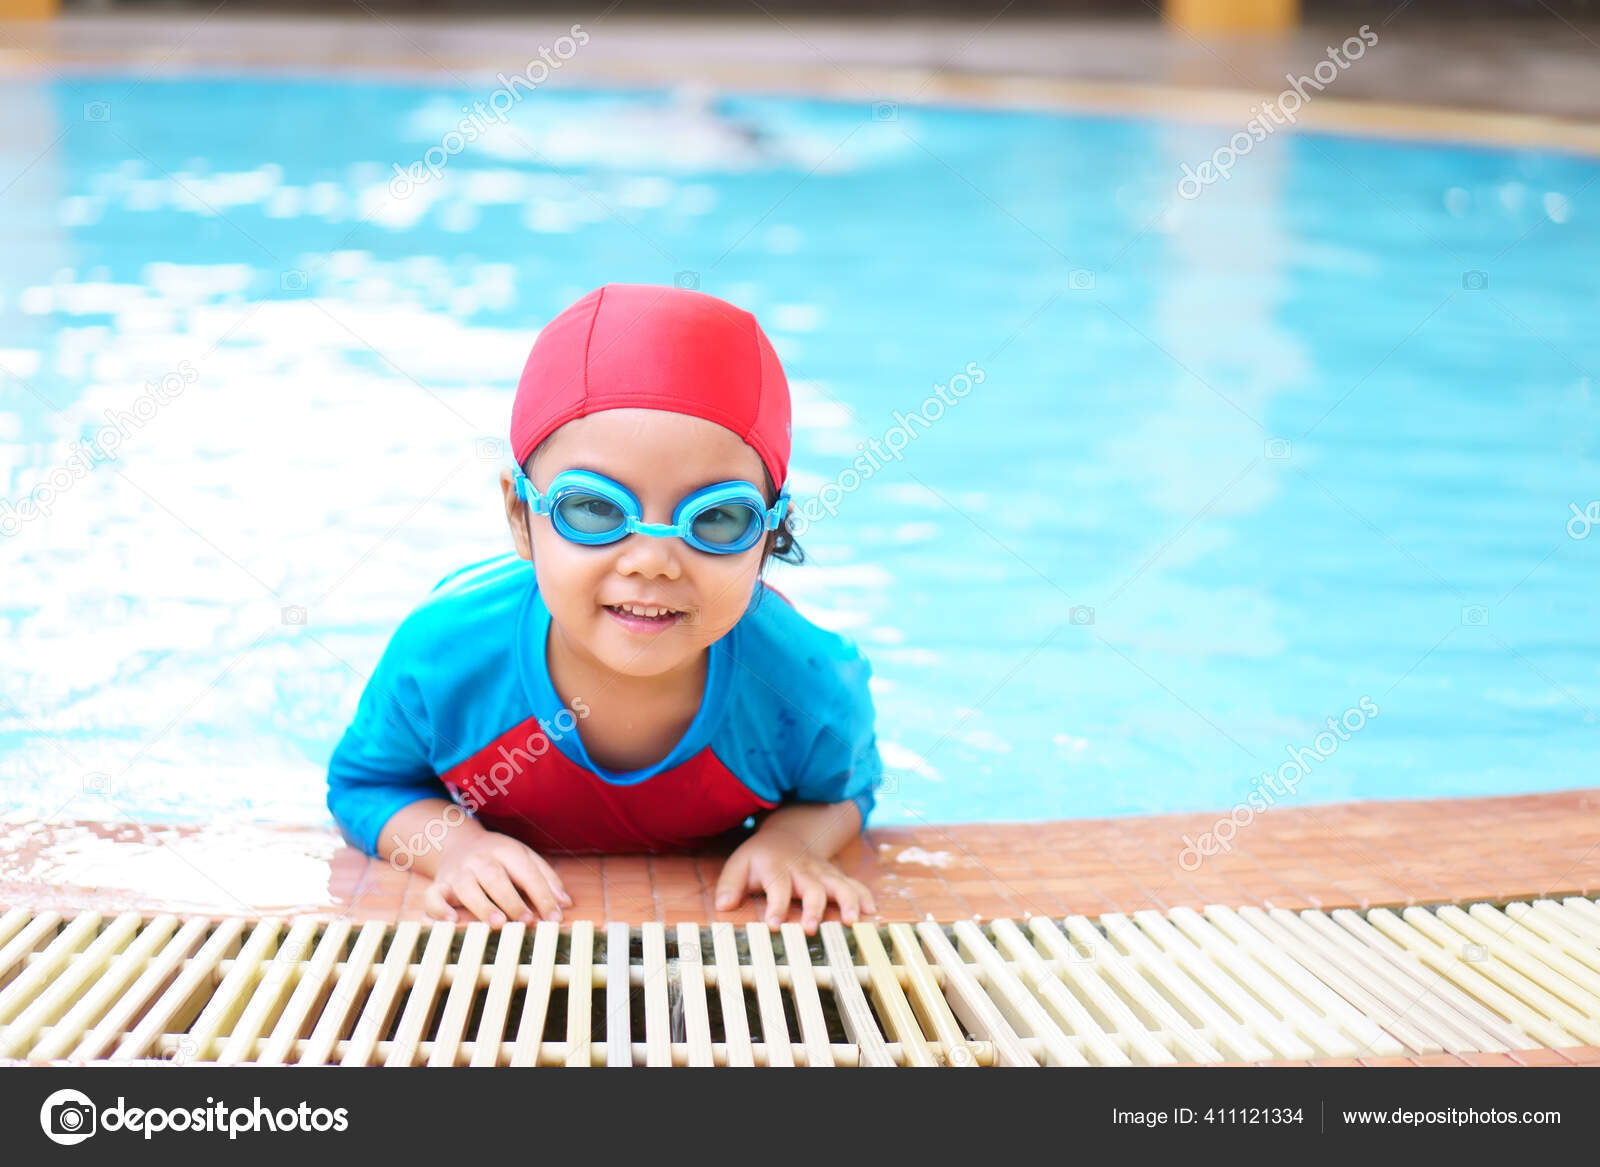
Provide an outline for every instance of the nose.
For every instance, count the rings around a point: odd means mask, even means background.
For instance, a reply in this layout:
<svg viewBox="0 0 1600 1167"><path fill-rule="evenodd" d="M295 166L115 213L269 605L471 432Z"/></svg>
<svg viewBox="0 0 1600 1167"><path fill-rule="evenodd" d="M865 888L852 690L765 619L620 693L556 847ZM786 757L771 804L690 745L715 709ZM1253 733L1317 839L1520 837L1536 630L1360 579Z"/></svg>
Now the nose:
<svg viewBox="0 0 1600 1167"><path fill-rule="evenodd" d="M678 537L659 537L636 532L627 536L619 545L620 549L615 568L620 574L674 580L682 577L683 559L686 549Z"/></svg>

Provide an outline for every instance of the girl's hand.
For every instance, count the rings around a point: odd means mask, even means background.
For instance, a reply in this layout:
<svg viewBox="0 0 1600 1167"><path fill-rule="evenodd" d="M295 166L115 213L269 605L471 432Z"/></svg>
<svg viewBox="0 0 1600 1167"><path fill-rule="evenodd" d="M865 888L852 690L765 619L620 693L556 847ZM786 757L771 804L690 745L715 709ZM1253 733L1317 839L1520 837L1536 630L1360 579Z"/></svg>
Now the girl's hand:
<svg viewBox="0 0 1600 1167"><path fill-rule="evenodd" d="M424 894L424 905L430 916L453 921L458 917L452 905L463 907L479 919L497 927L511 920L533 923L535 909L542 918L560 921L561 907L573 904L552 866L531 848L507 835L485 830L454 841L439 860L432 882Z"/></svg>
<svg viewBox="0 0 1600 1167"><path fill-rule="evenodd" d="M830 900L838 902L843 922L854 923L862 910L872 915L877 909L871 891L862 883L847 876L829 860L808 851L805 840L775 827L766 827L731 853L719 878L714 903L719 911L738 907L747 891L764 891L767 899L766 923L775 928L787 917L792 897L802 900L802 926L807 935L814 935Z"/></svg>

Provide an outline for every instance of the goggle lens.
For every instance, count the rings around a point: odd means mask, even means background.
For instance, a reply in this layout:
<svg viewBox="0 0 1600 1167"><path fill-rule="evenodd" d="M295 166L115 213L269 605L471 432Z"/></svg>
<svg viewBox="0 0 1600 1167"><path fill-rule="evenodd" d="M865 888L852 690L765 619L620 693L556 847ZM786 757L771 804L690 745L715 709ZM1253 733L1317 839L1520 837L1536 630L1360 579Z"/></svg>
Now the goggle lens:
<svg viewBox="0 0 1600 1167"><path fill-rule="evenodd" d="M762 517L753 508L739 504L721 504L702 511L692 521L691 530L698 539L710 545L721 547L732 547L748 541L752 533L761 527Z"/></svg>
<svg viewBox="0 0 1600 1167"><path fill-rule="evenodd" d="M555 510L562 521L574 530L587 535L601 535L622 529L626 519L624 512L616 503L602 496L581 491L565 494L556 505Z"/></svg>

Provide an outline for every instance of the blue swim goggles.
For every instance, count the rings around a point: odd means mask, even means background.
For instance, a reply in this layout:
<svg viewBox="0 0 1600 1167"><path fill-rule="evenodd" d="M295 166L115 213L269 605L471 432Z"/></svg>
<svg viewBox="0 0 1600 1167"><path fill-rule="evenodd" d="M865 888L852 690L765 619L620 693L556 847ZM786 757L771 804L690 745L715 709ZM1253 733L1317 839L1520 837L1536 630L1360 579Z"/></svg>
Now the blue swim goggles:
<svg viewBox="0 0 1600 1167"><path fill-rule="evenodd" d="M518 467L514 471L517 494L535 514L548 515L558 533L571 542L592 546L614 543L636 532L658 538L680 538L697 550L716 555L738 554L751 548L781 523L790 501L786 488L769 510L759 490L749 482L736 480L714 484L693 492L678 504L671 524L643 523L640 503L626 487L596 472L570 469L557 475L542 496Z"/></svg>

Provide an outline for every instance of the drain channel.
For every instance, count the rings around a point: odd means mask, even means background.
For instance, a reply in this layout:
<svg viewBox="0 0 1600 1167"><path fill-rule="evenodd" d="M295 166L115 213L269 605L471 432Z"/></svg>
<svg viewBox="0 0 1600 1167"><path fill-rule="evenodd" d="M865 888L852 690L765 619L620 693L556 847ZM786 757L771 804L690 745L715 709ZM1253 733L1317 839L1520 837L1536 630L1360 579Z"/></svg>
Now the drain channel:
<svg viewBox="0 0 1600 1167"><path fill-rule="evenodd" d="M978 923L823 924L815 938L788 922L775 935L759 924L535 924L365 923L309 917L253 920L11 910L0 916L0 1059L31 1062L162 1061L175 1064L921 1066L1165 1064L1479 1052L1600 1044L1600 906L1592 899L1322 912L1220 907Z"/></svg>

